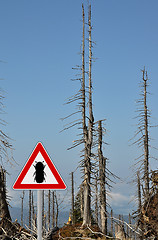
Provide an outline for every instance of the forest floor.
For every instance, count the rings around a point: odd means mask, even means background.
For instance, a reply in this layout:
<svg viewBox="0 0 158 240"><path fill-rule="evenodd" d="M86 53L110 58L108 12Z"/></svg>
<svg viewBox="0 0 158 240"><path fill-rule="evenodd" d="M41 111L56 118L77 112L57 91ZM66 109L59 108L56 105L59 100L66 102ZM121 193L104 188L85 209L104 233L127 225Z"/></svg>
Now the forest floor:
<svg viewBox="0 0 158 240"><path fill-rule="evenodd" d="M91 228L85 227L82 228L80 224L75 224L77 225L66 225L58 230L58 232L53 236L53 240L62 239L75 239L83 239L87 240L92 239L101 240L108 239L101 233L99 227L95 225L91 226ZM110 239L112 239L111 237Z"/></svg>

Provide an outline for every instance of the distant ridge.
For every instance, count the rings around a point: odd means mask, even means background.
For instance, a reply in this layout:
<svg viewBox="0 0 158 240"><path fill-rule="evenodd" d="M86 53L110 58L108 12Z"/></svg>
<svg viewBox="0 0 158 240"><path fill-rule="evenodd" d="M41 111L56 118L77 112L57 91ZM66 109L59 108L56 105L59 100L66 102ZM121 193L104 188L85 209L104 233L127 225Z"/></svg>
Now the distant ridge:
<svg viewBox="0 0 158 240"><path fill-rule="evenodd" d="M9 207L10 212L13 223L17 218L17 220L21 225L21 208L15 207ZM63 223L67 223L69 216L69 211L61 211L63 212L59 212L59 218L58 223L59 227L61 227L65 224ZM28 225L29 214L29 210L25 208L24 210L23 217L24 215L23 220L24 226L25 224Z"/></svg>

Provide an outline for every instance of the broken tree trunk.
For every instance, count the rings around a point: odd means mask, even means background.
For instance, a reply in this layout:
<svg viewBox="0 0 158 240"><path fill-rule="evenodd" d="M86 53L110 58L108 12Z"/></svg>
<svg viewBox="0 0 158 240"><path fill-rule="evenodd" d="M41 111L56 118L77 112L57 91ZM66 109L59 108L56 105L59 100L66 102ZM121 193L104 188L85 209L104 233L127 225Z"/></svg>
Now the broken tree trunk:
<svg viewBox="0 0 158 240"><path fill-rule="evenodd" d="M95 221L98 226L98 174L96 174L95 177Z"/></svg>
<svg viewBox="0 0 158 240"><path fill-rule="evenodd" d="M52 195L52 226L54 229L55 225L55 195L53 190Z"/></svg>
<svg viewBox="0 0 158 240"><path fill-rule="evenodd" d="M144 89L144 128L145 132L144 141L144 173L145 189L145 200L147 201L149 198L149 144L148 127L148 116L147 99L147 79L148 81L147 70L146 72L144 67L143 73Z"/></svg>
<svg viewBox="0 0 158 240"><path fill-rule="evenodd" d="M111 234L113 238L113 231L114 233L113 224L113 210L111 208Z"/></svg>
<svg viewBox="0 0 158 240"><path fill-rule="evenodd" d="M83 212L84 207L84 203L83 194L83 186L81 183L80 188L80 206L81 218L83 218L83 214L84 210Z"/></svg>
<svg viewBox="0 0 158 240"><path fill-rule="evenodd" d="M8 204L6 199L6 195L5 176L6 173L4 169L3 170L1 166L0 173L0 216L2 220L3 218L6 219L11 220L10 212L9 211Z"/></svg>
<svg viewBox="0 0 158 240"><path fill-rule="evenodd" d="M74 177L73 172L71 172L71 176L72 186L72 190L71 188L72 192L72 224L76 223L75 222L74 215Z"/></svg>
<svg viewBox="0 0 158 240"><path fill-rule="evenodd" d="M138 170L137 174L137 178L138 192L138 213L139 215L138 220L138 224L141 231L140 234L139 239L141 240L145 239L143 237L143 230L142 215L142 208L141 195L141 191L140 178L140 174Z"/></svg>
<svg viewBox="0 0 158 240"><path fill-rule="evenodd" d="M102 150L102 123L103 122L99 121L98 126L99 139L98 140L98 147L99 165L99 172L100 190L100 207L101 225L101 231L105 234L107 234L107 218L106 201L106 190L105 186L106 182L105 170L106 166L106 159L103 155Z"/></svg>
<svg viewBox="0 0 158 240"><path fill-rule="evenodd" d="M21 198L21 226L23 226L23 208L24 196L24 192L25 194L24 190L23 190Z"/></svg>

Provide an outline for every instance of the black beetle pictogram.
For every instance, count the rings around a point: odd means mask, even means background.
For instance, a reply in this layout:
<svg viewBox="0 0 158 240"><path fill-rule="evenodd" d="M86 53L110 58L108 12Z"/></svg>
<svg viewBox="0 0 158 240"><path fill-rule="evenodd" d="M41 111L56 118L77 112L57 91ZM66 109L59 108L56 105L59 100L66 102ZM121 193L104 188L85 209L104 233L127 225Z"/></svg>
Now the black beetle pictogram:
<svg viewBox="0 0 158 240"><path fill-rule="evenodd" d="M45 179L46 172L45 174L44 170L45 166L42 162L37 162L36 165L32 165L35 167L35 171L33 175L34 176L35 174L35 176L34 180L38 183L42 183Z"/></svg>

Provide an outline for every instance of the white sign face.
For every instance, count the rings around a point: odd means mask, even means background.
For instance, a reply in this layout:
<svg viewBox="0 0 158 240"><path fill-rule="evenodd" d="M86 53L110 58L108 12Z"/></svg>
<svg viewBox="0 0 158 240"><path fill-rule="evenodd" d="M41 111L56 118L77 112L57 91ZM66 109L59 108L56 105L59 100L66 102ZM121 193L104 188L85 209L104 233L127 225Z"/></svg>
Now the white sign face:
<svg viewBox="0 0 158 240"><path fill-rule="evenodd" d="M44 167L43 172L43 180L42 184L58 184L57 180L56 179L51 171L48 166L41 153L39 152L30 168L26 174L22 182L20 183L23 184L39 184L36 180L36 176L37 172L36 169L36 165L39 161L40 162L42 163Z"/></svg>

